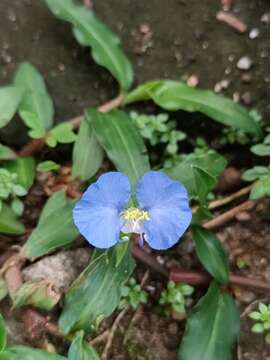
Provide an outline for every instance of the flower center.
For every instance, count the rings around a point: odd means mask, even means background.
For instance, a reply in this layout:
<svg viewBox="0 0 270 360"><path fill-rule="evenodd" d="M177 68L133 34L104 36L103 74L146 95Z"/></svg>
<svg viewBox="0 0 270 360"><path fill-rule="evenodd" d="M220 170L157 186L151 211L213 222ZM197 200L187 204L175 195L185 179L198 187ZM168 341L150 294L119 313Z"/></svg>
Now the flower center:
<svg viewBox="0 0 270 360"><path fill-rule="evenodd" d="M123 221L122 232L127 233L135 233L139 234L143 231L141 231L141 226L143 221L149 221L150 219L148 211L144 211L134 207L133 207L123 211L120 215Z"/></svg>

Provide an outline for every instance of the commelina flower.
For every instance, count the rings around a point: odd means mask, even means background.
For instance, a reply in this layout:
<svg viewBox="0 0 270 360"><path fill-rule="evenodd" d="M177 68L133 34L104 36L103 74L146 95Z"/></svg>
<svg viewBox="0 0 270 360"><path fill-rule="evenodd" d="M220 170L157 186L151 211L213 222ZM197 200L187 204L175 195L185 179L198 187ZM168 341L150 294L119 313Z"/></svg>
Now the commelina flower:
<svg viewBox="0 0 270 360"><path fill-rule="evenodd" d="M189 204L186 188L180 182L171 180L168 176L161 172L157 171L149 171L142 176L137 186L136 192L136 196L138 207L127 207L131 196L131 187L127 176L120 172L109 172L101 176L96 182L89 186L75 206L73 213L74 222L80 232L87 240L91 244L98 248L107 248L111 247L119 242L121 233L134 233L139 234L141 244L145 241L154 249L161 250L170 248L176 243L186 230L191 222L192 214Z"/></svg>

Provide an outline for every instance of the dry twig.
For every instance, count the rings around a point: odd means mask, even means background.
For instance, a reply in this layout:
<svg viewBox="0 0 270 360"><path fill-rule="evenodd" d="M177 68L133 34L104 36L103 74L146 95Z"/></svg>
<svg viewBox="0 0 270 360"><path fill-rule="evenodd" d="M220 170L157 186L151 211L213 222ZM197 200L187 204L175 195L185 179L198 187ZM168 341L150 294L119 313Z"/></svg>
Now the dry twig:
<svg viewBox="0 0 270 360"><path fill-rule="evenodd" d="M219 227L223 225L234 218L238 213L245 211L250 210L255 206L256 202L251 200L248 200L233 208L209 221L203 224L203 227L207 229L213 229Z"/></svg>
<svg viewBox="0 0 270 360"><path fill-rule="evenodd" d="M225 197L224 198L212 201L209 204L209 209L212 210L223 206L226 205L242 196L249 194L251 190L254 185L252 184L241 189L236 192Z"/></svg>
<svg viewBox="0 0 270 360"><path fill-rule="evenodd" d="M228 12L223 11L219 11L216 16L216 19L220 21L225 23L234 29L241 33L243 33L247 31L247 25L233 14Z"/></svg>

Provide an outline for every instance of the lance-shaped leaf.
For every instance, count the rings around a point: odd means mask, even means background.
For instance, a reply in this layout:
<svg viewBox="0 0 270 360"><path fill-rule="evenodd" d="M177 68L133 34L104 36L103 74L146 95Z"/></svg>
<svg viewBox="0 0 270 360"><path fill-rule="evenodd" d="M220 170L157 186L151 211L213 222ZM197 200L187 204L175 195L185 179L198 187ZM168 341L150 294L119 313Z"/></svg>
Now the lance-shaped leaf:
<svg viewBox="0 0 270 360"><path fill-rule="evenodd" d="M237 340L240 330L240 320L238 311L234 302L231 296L219 288L217 284L213 281L207 293L198 303L193 309L187 321L186 330L178 355L178 360L233 360L232 347Z"/></svg>
<svg viewBox="0 0 270 360"><path fill-rule="evenodd" d="M128 279L134 268L134 262L131 256L129 247L119 264L117 264L115 247L107 251L96 251L95 255L88 267L75 282L67 293L65 299L64 308L59 321L60 328L66 333L77 330L84 330L87 332L94 331L102 320L112 314L119 304L121 295L121 287Z"/></svg>
<svg viewBox="0 0 270 360"><path fill-rule="evenodd" d="M5 322L1 314L0 315L0 353L3 351L5 347L7 342L7 338L6 327ZM0 355L0 359L1 357L1 353Z"/></svg>
<svg viewBox="0 0 270 360"><path fill-rule="evenodd" d="M187 156L184 160L177 165L169 169L165 169L169 176L176 180L181 181L186 187L188 191L190 198L194 198L198 199L203 205L206 201L206 198L208 194L214 187L217 182L218 177L224 170L226 166L227 162L225 158L212 150L207 151L207 152L199 154L191 154Z"/></svg>
<svg viewBox="0 0 270 360"><path fill-rule="evenodd" d="M192 229L193 240L195 241L196 249L196 253L203 265L207 270L218 282L223 283L227 283L229 276L229 263L228 258L219 240L214 233L201 227L194 226Z"/></svg>
<svg viewBox="0 0 270 360"><path fill-rule="evenodd" d="M17 216L14 212L10 207L3 203L1 208L0 215L0 233L2 233L14 235L19 235L23 234L25 230L23 225L17 218Z"/></svg>
<svg viewBox="0 0 270 360"><path fill-rule="evenodd" d="M46 130L51 128L53 121L54 109L51 97L48 93L43 79L41 75L35 67L28 63L24 63L20 65L16 74L15 81L16 86L23 92L23 96L19 106L19 113L24 122L31 130L29 135L34 138L39 138L44 136Z"/></svg>
<svg viewBox="0 0 270 360"><path fill-rule="evenodd" d="M74 200L69 200L64 197L62 192L54 194L47 202L40 218L38 225L27 240L25 247L27 257L31 258L41 256L62 246L70 244L77 236L78 232L73 222L72 214L72 210L74 206Z"/></svg>
<svg viewBox="0 0 270 360"><path fill-rule="evenodd" d="M211 91L199 89L191 87L180 81L162 80L154 80L146 83L140 86L127 95L125 99L126 104L138 101L152 99L156 104L165 109L170 111L183 110L191 112L201 112L213 119L221 123L257 136L261 136L261 129L246 109L240 105L235 103L230 99L216 94Z"/></svg>
<svg viewBox="0 0 270 360"><path fill-rule="evenodd" d="M81 181L86 181L96 174L102 163L103 159L103 149L99 144L90 123L84 119L81 124L79 131L73 150L73 162L72 173L73 177L80 177Z"/></svg>
<svg viewBox="0 0 270 360"><path fill-rule="evenodd" d="M67 360L67 358L56 354L50 353L46 351L29 347L23 346L13 346L7 348L1 353L0 354L0 360Z"/></svg>
<svg viewBox="0 0 270 360"><path fill-rule="evenodd" d="M77 5L71 0L46 0L48 6L55 15L60 18L71 23L75 29L76 38L80 44L85 46L87 45L92 48L92 55L95 61L100 65L105 67L118 81L122 89L127 90L131 85L133 78L133 71L130 63L120 47L120 41L118 37L100 21L92 11L84 6Z"/></svg>
<svg viewBox="0 0 270 360"><path fill-rule="evenodd" d="M141 136L136 127L129 117L125 112L118 110L114 110L108 113L101 113L93 109L86 111L86 119L89 121L93 128L96 136L99 142L103 147L107 154L118 170L128 175L130 181L134 186L141 176L150 169L149 160L146 153L146 149Z"/></svg>
<svg viewBox="0 0 270 360"><path fill-rule="evenodd" d="M78 332L71 345L68 352L68 360L100 360L100 358L98 354L94 348L90 345L83 341L83 332Z"/></svg>
<svg viewBox="0 0 270 360"><path fill-rule="evenodd" d="M8 147L1 144L0 145L0 160L11 160L16 159L16 154L13 150Z"/></svg>
<svg viewBox="0 0 270 360"><path fill-rule="evenodd" d="M21 100L21 93L20 89L15 86L11 85L12 86L8 86L0 88L0 128L1 128L8 124L8 122L12 119L15 114Z"/></svg>

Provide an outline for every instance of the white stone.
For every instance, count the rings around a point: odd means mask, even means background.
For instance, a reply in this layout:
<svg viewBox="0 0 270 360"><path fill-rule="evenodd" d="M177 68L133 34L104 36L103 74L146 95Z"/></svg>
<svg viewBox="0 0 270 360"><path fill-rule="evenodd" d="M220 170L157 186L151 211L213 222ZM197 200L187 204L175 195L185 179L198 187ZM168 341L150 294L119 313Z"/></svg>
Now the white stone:
<svg viewBox="0 0 270 360"><path fill-rule="evenodd" d="M258 28L254 28L250 30L249 34L249 38L253 40L254 39L258 37L260 33L259 29Z"/></svg>
<svg viewBox="0 0 270 360"><path fill-rule="evenodd" d="M244 56L240 58L237 63L237 68L241 70L248 70L250 69L252 65L252 61L250 57L248 56Z"/></svg>

